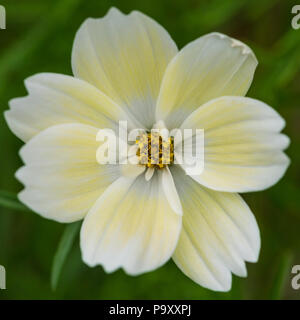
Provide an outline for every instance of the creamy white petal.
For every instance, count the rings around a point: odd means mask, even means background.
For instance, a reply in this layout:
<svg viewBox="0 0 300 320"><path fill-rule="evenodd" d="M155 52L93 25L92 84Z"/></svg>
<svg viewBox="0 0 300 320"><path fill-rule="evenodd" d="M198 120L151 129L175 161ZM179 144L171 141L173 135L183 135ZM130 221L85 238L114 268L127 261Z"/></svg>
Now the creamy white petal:
<svg viewBox="0 0 300 320"><path fill-rule="evenodd" d="M81 123L91 125L100 128L111 128L115 129L119 119L129 121L128 125L134 127L131 120L120 107L104 94L88 83L70 76L47 73L41 73L25 79L25 85L29 93L26 97L12 99L9 103L11 109L5 112L5 118L11 130L21 139L25 142L41 131L51 126L64 123Z"/></svg>
<svg viewBox="0 0 300 320"><path fill-rule="evenodd" d="M101 165L96 162L96 151L100 144L96 140L97 129L91 126L79 124L65 124L63 125L53 126L43 131L30 140L21 150L20 154L25 164L16 174L17 178L25 185L25 189L19 194L19 199L30 208L39 214L47 218L62 222L72 222L83 218L94 203L106 188L121 175L118 165Z"/></svg>
<svg viewBox="0 0 300 320"><path fill-rule="evenodd" d="M290 161L283 151L289 144L289 137L279 133L284 126L285 122L275 110L260 101L243 97L222 97L213 100L200 107L185 120L181 127L182 129L186 128L193 129L199 128L204 129L204 138L205 142L204 169L201 175L194 175L194 179L205 186L215 190L231 192L247 192L265 189L276 183L285 173Z"/></svg>
<svg viewBox="0 0 300 320"><path fill-rule="evenodd" d="M152 178L155 171L155 169L151 167L149 167L146 172L145 175L145 180L148 181Z"/></svg>
<svg viewBox="0 0 300 320"><path fill-rule="evenodd" d="M145 171L145 166L141 165L125 164L121 165L120 166L121 174L122 176L130 178L135 177L141 174Z"/></svg>
<svg viewBox="0 0 300 320"><path fill-rule="evenodd" d="M248 46L236 40L222 34L216 33L211 33L200 38L190 43L179 52L173 59L168 66L162 84L157 106L157 120L164 120L169 129L178 128L185 118L192 112L200 106L210 100L217 97L227 95L236 95L241 96L245 95L251 84L257 63L256 57Z"/></svg>
<svg viewBox="0 0 300 320"><path fill-rule="evenodd" d="M172 208L177 214L182 215L182 208L181 204L172 175L168 166L162 170L162 184L164 192L169 203Z"/></svg>
<svg viewBox="0 0 300 320"><path fill-rule="evenodd" d="M240 276L246 276L247 274L244 261L256 262L258 258L260 247L260 237L258 227L254 217L248 206L238 194L217 192L201 186L188 176L184 174L182 170L178 168L171 169L181 200L184 214L182 232L176 249L173 258L178 267L189 277L197 283L207 288L218 291L228 291L231 287L231 272Z"/></svg>
<svg viewBox="0 0 300 320"><path fill-rule="evenodd" d="M74 75L87 81L96 86L120 105L130 112L150 130L154 121L156 100L158 95L162 78L168 63L177 52L177 48L167 32L155 21L139 12L135 11L126 16L113 7L104 18L96 19L87 19L82 25L76 34L72 54L72 65Z"/></svg>
<svg viewBox="0 0 300 320"><path fill-rule="evenodd" d="M161 174L157 172L148 183L142 174L135 179L124 177L120 178L108 187L85 218L81 230L81 248L83 261L90 266L101 264L108 273L122 267L128 274L135 275L155 269L165 263L172 255L177 243L181 228L181 217L172 210L165 197L162 187Z"/></svg>

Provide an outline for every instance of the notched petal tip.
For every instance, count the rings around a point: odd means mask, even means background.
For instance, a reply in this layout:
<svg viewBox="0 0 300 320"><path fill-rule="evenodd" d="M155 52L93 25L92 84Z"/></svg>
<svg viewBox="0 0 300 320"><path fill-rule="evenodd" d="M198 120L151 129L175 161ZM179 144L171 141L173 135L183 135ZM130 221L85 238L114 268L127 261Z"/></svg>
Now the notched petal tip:
<svg viewBox="0 0 300 320"><path fill-rule="evenodd" d="M16 179L20 182L24 184L24 183L23 179L22 179L25 166L20 167L17 171L16 171L14 175Z"/></svg>
<svg viewBox="0 0 300 320"><path fill-rule="evenodd" d="M28 146L28 142L26 143L19 149L18 154L23 163L25 164L27 163L26 158L27 150ZM24 169L24 166L22 167L18 170L16 171L15 176L23 167Z"/></svg>
<svg viewBox="0 0 300 320"><path fill-rule="evenodd" d="M90 23L99 21L105 19L109 19L118 16L123 16L127 15L125 14L116 7L111 7L106 13L104 16L95 18L90 17L85 19L82 23L77 32L80 31L83 26L87 26Z"/></svg>
<svg viewBox="0 0 300 320"><path fill-rule="evenodd" d="M230 280L225 283L219 283L219 288L214 289L214 291L221 292L229 292L231 290L232 286L232 276L230 273ZM209 287L206 288L210 289Z"/></svg>
<svg viewBox="0 0 300 320"><path fill-rule="evenodd" d="M71 77L66 75L61 74L51 73L45 72L41 72L43 73L37 73L30 76L25 79L24 80L24 85L28 92L32 91L30 89L32 85L37 84L41 84L46 81L54 79L54 81L57 76L64 78Z"/></svg>
<svg viewBox="0 0 300 320"><path fill-rule="evenodd" d="M108 11L106 15L113 14L117 14L124 15L123 12L116 7L112 6L114 7L111 7Z"/></svg>
<svg viewBox="0 0 300 320"><path fill-rule="evenodd" d="M5 110L3 114L3 116L5 120L5 121L7 124L10 130L12 131L11 124L11 109L7 109L9 110Z"/></svg>
<svg viewBox="0 0 300 320"><path fill-rule="evenodd" d="M216 32L215 32L205 35L208 36L215 36L219 38L220 39L225 40L230 42L230 46L233 48L238 48L240 49L242 54L244 55L248 55L252 56L256 63L257 66L258 62L258 61L252 49L247 45L241 41L234 38L228 36L224 34Z"/></svg>

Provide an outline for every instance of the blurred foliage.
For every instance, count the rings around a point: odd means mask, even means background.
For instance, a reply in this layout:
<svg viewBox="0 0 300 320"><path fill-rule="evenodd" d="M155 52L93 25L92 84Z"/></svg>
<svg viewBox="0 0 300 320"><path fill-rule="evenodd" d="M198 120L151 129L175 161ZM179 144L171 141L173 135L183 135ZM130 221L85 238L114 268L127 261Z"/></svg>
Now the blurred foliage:
<svg viewBox="0 0 300 320"><path fill-rule="evenodd" d="M259 64L249 96L262 100L271 105L286 119L287 125L285 132L291 137L292 143L287 152L292 159L292 163L285 177L275 186L267 191L244 195L256 217L261 231L262 245L260 258L258 264L248 264L248 277L244 279L234 277L232 290L227 293L216 293L202 288L184 276L172 261L156 271L136 277L129 277L121 271L106 275L101 267L89 268L81 262L78 238L64 267L56 292L51 290L50 279L52 260L65 226L42 218L17 206L0 207L0 262L7 270L7 290L0 290L0 298L7 299L151 299L259 299L278 298L299 299L300 291L291 290L291 264L300 264L299 242L300 222L300 203L299 198L300 164L300 31L291 29L291 9L296 1L262 0L253 1L241 0L230 1L218 0L144 0L111 1L105 0L8 0L0 2L7 9L7 30L0 30L0 101L1 113L8 108L8 99L26 94L23 81L27 77L38 72L53 72L71 74L70 59L72 43L77 29L86 17L102 17L112 5L126 12L137 9L151 16L165 27L180 47L208 32L217 31L227 34L247 43L256 53ZM23 187L14 179L14 172L22 165L17 153L22 144L9 130L2 115L0 121L1 170L0 185L5 202L11 204L13 196L8 192L16 193Z"/></svg>

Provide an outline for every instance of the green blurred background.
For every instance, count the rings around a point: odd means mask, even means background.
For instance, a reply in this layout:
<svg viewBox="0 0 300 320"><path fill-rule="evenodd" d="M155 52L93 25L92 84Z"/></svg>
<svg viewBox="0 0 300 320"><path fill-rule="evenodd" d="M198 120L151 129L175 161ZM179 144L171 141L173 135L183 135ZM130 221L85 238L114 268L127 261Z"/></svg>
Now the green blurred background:
<svg viewBox="0 0 300 320"><path fill-rule="evenodd" d="M7 290L0 290L0 299L222 299L300 299L300 292L291 288L291 265L300 263L300 200L299 188L300 174L300 30L293 30L291 26L291 9L298 1L260 0L256 1L240 0L233 1L215 0L144 0L109 1L105 0L10 0L1 2L7 9L7 30L0 30L0 103L1 113L8 108L8 99L27 94L22 81L27 77L38 72L51 72L71 74L70 58L73 39L76 31L86 17L102 17L112 5L127 13L136 9L150 15L167 29L180 48L201 35L213 31L219 31L245 42L254 50L259 62L252 87L247 95L261 100L274 107L287 121L287 126L284 130L291 138L292 142L287 152L293 161L285 177L275 186L266 191L244 195L256 217L261 231L262 245L259 263L248 265L248 278L242 279L234 276L232 290L227 293L217 293L204 289L185 277L172 261L156 271L136 277L127 276L122 270L106 275L101 267L89 268L81 262L78 238L67 259L56 291L51 291L50 278L52 260L65 226L42 218L33 213L9 208L9 202L0 205L0 264L5 266L7 271ZM22 144L9 130L1 114L0 121L0 148L1 152L0 189L16 194L22 187L14 177L14 172L22 165L17 153Z"/></svg>

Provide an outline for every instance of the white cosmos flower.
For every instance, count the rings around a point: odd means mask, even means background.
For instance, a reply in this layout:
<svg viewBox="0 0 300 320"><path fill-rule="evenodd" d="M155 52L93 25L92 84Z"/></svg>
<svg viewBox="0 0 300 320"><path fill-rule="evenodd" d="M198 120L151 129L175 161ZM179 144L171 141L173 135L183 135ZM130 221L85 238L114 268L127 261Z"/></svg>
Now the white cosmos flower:
<svg viewBox="0 0 300 320"><path fill-rule="evenodd" d="M122 267L128 274L135 275L156 269L172 258L183 273L202 286L217 291L228 291L231 286L231 272L244 278L247 273L244 261L257 262L260 248L260 237L258 227L251 210L237 193L262 190L274 184L282 177L290 161L283 152L290 140L280 132L284 126L284 121L276 111L262 102L244 97L251 83L257 63L254 53L244 44L220 33L213 33L200 37L179 51L168 33L155 21L139 12L124 15L116 9L111 9L105 17L100 19L87 19L76 34L72 54L73 76L45 73L35 75L25 80L28 96L11 100L10 109L4 114L10 129L26 143L20 153L25 164L15 175L26 186L19 196L22 202L44 217L66 223L83 219L80 243L84 262L91 266L101 264L108 273ZM150 129L158 123L164 123L166 128L203 128L205 132L205 164L203 174L189 177L179 164L153 170L140 165L99 165L95 156L99 143L95 138L99 128L115 129L119 120L128 120L129 129L140 128Z"/></svg>

